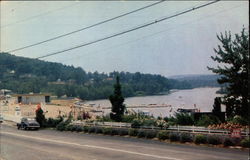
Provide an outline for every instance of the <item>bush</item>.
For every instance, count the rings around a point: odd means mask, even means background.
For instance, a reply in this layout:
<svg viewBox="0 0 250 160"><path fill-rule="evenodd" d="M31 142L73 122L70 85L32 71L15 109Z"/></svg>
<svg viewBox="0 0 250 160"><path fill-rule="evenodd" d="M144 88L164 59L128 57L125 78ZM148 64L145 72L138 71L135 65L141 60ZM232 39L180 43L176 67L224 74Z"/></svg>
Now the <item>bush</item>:
<svg viewBox="0 0 250 160"><path fill-rule="evenodd" d="M63 121L63 118L61 117L55 119L51 118L50 117L47 121L46 119L46 127L51 127L55 128L59 123Z"/></svg>
<svg viewBox="0 0 250 160"><path fill-rule="evenodd" d="M132 114L128 115L123 115L122 118L122 122L130 123L135 119L137 118L137 114Z"/></svg>
<svg viewBox="0 0 250 160"><path fill-rule="evenodd" d="M218 136L214 136L210 135L212 136L208 136L207 140L209 144L217 145L222 143L221 142L221 141L219 137Z"/></svg>
<svg viewBox="0 0 250 160"><path fill-rule="evenodd" d="M206 126L206 127L210 125L215 124L221 123L218 117L211 115L207 116L209 115L202 115L198 121L197 121L196 125L201 126Z"/></svg>
<svg viewBox="0 0 250 160"><path fill-rule="evenodd" d="M146 137L146 133L145 130L140 129L138 132L137 136L138 138L142 138Z"/></svg>
<svg viewBox="0 0 250 160"><path fill-rule="evenodd" d="M72 129L73 125L67 125L64 130L67 131L72 131Z"/></svg>
<svg viewBox="0 0 250 160"><path fill-rule="evenodd" d="M247 138L243 139L240 143L242 147L250 148L250 140L248 136Z"/></svg>
<svg viewBox="0 0 250 160"><path fill-rule="evenodd" d="M179 141L180 140L180 136L176 133L170 133L170 136L169 134L170 141Z"/></svg>
<svg viewBox="0 0 250 160"><path fill-rule="evenodd" d="M131 127L134 128L139 128L142 124L142 122L140 120L136 119L131 122Z"/></svg>
<svg viewBox="0 0 250 160"><path fill-rule="evenodd" d="M164 140L169 139L169 132L167 131L159 131L157 135L157 138L160 140Z"/></svg>
<svg viewBox="0 0 250 160"><path fill-rule="evenodd" d="M103 128L102 130L103 134L107 135L111 135L112 133L112 128Z"/></svg>
<svg viewBox="0 0 250 160"><path fill-rule="evenodd" d="M157 131L153 130L147 130L146 133L146 138L151 139L156 137L157 135Z"/></svg>
<svg viewBox="0 0 250 160"><path fill-rule="evenodd" d="M137 136L138 132L138 130L136 129L129 129L128 132L129 136Z"/></svg>
<svg viewBox="0 0 250 160"><path fill-rule="evenodd" d="M84 126L83 129L84 132L87 133L89 129L89 126Z"/></svg>
<svg viewBox="0 0 250 160"><path fill-rule="evenodd" d="M99 134L100 133L104 133L102 131L104 130L100 127L96 127L95 132L95 133Z"/></svg>
<svg viewBox="0 0 250 160"><path fill-rule="evenodd" d="M119 135L122 136L128 135L128 129L121 128L119 131Z"/></svg>
<svg viewBox="0 0 250 160"><path fill-rule="evenodd" d="M228 138L225 138L223 144L225 146L234 146L235 145L232 139Z"/></svg>
<svg viewBox="0 0 250 160"><path fill-rule="evenodd" d="M234 116L232 120L230 121L235 124L248 125L249 123L249 121L247 119L240 116Z"/></svg>
<svg viewBox="0 0 250 160"><path fill-rule="evenodd" d="M96 129L94 126L92 126L88 128L88 133L95 133Z"/></svg>
<svg viewBox="0 0 250 160"><path fill-rule="evenodd" d="M144 121L143 119L142 125L145 126L156 126L157 124L155 119L145 119Z"/></svg>
<svg viewBox="0 0 250 160"><path fill-rule="evenodd" d="M187 113L179 113L175 114L176 123L179 125L193 125L194 123L194 121L193 116L192 116Z"/></svg>
<svg viewBox="0 0 250 160"><path fill-rule="evenodd" d="M56 129L60 131L63 131L67 128L65 127L70 124L71 120L70 118L64 121L61 121L56 127Z"/></svg>
<svg viewBox="0 0 250 160"><path fill-rule="evenodd" d="M76 127L76 132L82 132L83 131L83 127L79 126Z"/></svg>
<svg viewBox="0 0 250 160"><path fill-rule="evenodd" d="M111 135L119 135L119 129L117 128L112 128L111 131Z"/></svg>
<svg viewBox="0 0 250 160"><path fill-rule="evenodd" d="M197 144L206 144L207 142L207 137L204 135L196 135L195 138L194 142Z"/></svg>
<svg viewBox="0 0 250 160"><path fill-rule="evenodd" d="M180 136L180 142L184 143L187 142L192 142L193 141L192 136L188 133L181 133Z"/></svg>

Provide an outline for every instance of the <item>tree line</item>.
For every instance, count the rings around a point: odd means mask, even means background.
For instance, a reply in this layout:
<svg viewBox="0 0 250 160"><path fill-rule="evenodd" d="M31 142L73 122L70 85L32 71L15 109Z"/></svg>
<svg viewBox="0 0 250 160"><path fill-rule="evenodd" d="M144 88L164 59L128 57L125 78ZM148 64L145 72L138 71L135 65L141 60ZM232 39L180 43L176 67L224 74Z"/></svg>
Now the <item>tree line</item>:
<svg viewBox="0 0 250 160"><path fill-rule="evenodd" d="M115 82L115 77L119 75L122 86L123 94L126 97L145 95L165 94L171 89L187 89L191 88L190 84L185 81L180 81L172 79L169 79L161 75L145 74L138 72L134 73L124 72L118 72L114 71L109 73L89 72L84 71L82 68L78 67L64 65L60 63L48 62L40 60L15 56L7 53L0 53L0 88L9 89L16 93L31 93L29 92L38 93L43 92L51 93L60 97L65 95L68 97L79 97L82 99L99 99L108 98L112 93L113 89L113 85Z"/></svg>

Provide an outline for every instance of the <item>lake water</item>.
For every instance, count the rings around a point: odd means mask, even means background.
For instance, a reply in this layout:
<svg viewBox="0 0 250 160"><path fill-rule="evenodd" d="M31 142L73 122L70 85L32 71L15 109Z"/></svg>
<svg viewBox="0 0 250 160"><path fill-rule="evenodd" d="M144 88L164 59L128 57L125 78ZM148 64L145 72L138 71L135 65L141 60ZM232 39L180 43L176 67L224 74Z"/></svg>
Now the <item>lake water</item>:
<svg viewBox="0 0 250 160"><path fill-rule="evenodd" d="M148 112L154 116L156 117L159 116L165 117L166 116L174 115L174 114L178 108L183 108L194 109L195 107L201 111L202 112L211 111L213 107L214 99L215 97L220 96L222 96L216 93L216 91L220 89L218 88L194 88L196 89L182 90L178 90L171 93L167 95L147 96L141 97L136 97L126 98L124 103L128 106L136 105L140 105L145 104L143 105L154 104L164 104L171 105L171 107L157 108L133 108L133 110L137 112L139 111ZM111 107L109 100L96 100L94 101L89 101L85 103L90 104L96 104L93 106L110 107ZM104 109L104 114L109 113L111 109Z"/></svg>

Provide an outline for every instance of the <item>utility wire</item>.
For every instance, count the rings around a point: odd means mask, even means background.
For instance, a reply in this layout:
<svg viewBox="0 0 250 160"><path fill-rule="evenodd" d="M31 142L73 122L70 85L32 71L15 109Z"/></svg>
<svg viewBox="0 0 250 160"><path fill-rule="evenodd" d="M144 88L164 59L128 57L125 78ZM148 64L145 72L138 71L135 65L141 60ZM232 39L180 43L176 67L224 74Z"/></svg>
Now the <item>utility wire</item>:
<svg viewBox="0 0 250 160"><path fill-rule="evenodd" d="M116 45L114 45L110 47L95 51L87 53L88 54L97 53L105 51L108 51L114 48L116 48L132 43L136 42L140 40L144 40L146 39L160 34L171 30L175 30L184 26L185 25L189 25L195 22L202 21L206 20L206 19L210 18L215 15L218 14L225 12L232 11L232 10L237 8L242 7L242 5L238 5L230 8L224 9L220 11L207 15L204 16L206 17L201 17L198 19L194 20L184 23L181 24L177 26L173 26L173 27L156 32L142 37L138 38L134 40L128 41L127 42ZM85 56L86 55L80 55L82 56L78 56L61 61L60 61L61 63L69 61L74 59L78 59Z"/></svg>
<svg viewBox="0 0 250 160"><path fill-rule="evenodd" d="M155 3L142 7L137 9L115 17L99 22L94 24L77 30L64 34L58 36L42 41L29 45L19 48L7 51L5 52L10 52L8 53L14 52L28 48L35 46L51 41L67 36L90 28L103 24L114 20L128 15L139 11L156 5L165 1L166 0L162 0L160 1L159 1Z"/></svg>
<svg viewBox="0 0 250 160"><path fill-rule="evenodd" d="M10 23L5 25L1 25L1 26L0 28L3 29L6 27L20 23L24 23L23 22L31 20L37 18L50 14L54 12L68 8L79 4L77 3L73 3L75 4L72 4L68 6L61 7L54 10L52 10L36 15L29 17L26 18L15 22ZM14 11L15 11L16 7L15 9L11 9Z"/></svg>
<svg viewBox="0 0 250 160"><path fill-rule="evenodd" d="M160 19L157 19L151 22L135 27L131 29L114 34L100 39L89 42L76 46L70 48L55 52L42 56L37 57L37 59L39 59L47 57L58 54L75 49L90 45L98 42L102 41L118 36L143 28L160 22L165 20L173 18L184 14L190 12L194 11L194 10L202 8L215 3L220 1L221 0L217 0L201 5L192 8L175 14L170 16L164 17Z"/></svg>

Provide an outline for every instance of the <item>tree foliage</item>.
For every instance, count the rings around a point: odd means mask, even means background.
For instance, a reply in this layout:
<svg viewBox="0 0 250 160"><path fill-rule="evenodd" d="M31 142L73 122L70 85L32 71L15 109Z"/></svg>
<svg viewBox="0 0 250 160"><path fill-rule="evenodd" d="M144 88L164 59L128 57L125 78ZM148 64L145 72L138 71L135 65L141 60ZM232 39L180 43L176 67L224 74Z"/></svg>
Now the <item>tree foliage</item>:
<svg viewBox="0 0 250 160"><path fill-rule="evenodd" d="M47 62L35 59L20 57L8 54L9 53L0 53L0 89L9 89L16 93L27 93L31 92L35 93L46 92L51 93L60 97L65 95L71 97L79 97L82 99L106 99L113 93L113 86L117 74L120 78L120 80L123 84L123 93L124 97L128 97L142 95L152 95L165 93L172 89L190 88L187 83L176 81L178 80L172 80L160 75L147 74L143 74L139 72L134 73L124 72L112 72L108 74L96 72L86 72L80 67L67 66L59 63Z"/></svg>
<svg viewBox="0 0 250 160"><path fill-rule="evenodd" d="M226 105L226 109L227 117L232 117L236 115L242 116L245 118L249 118L249 103L250 101L248 92L249 78L249 34L244 27L240 34L235 34L235 36L233 39L230 32L225 32L225 34L216 35L222 45L218 45L218 49L214 49L216 56L210 57L215 61L219 63L219 64L216 68L212 68L208 67L208 69L217 74L221 75L221 78L217 79L220 84L227 84L226 91L227 89L227 93L224 97L223 103Z"/></svg>
<svg viewBox="0 0 250 160"><path fill-rule="evenodd" d="M118 75L116 78L116 84L114 86L114 91L113 95L110 96L109 99L112 105L112 109L111 110L112 112L110 114L110 118L116 121L121 121L124 114L125 109L125 105L123 104L124 100L123 96L122 95L121 87Z"/></svg>
<svg viewBox="0 0 250 160"><path fill-rule="evenodd" d="M44 127L46 122L45 115L44 116L44 111L40 108L39 107L36 111L36 121L41 125L39 126Z"/></svg>

